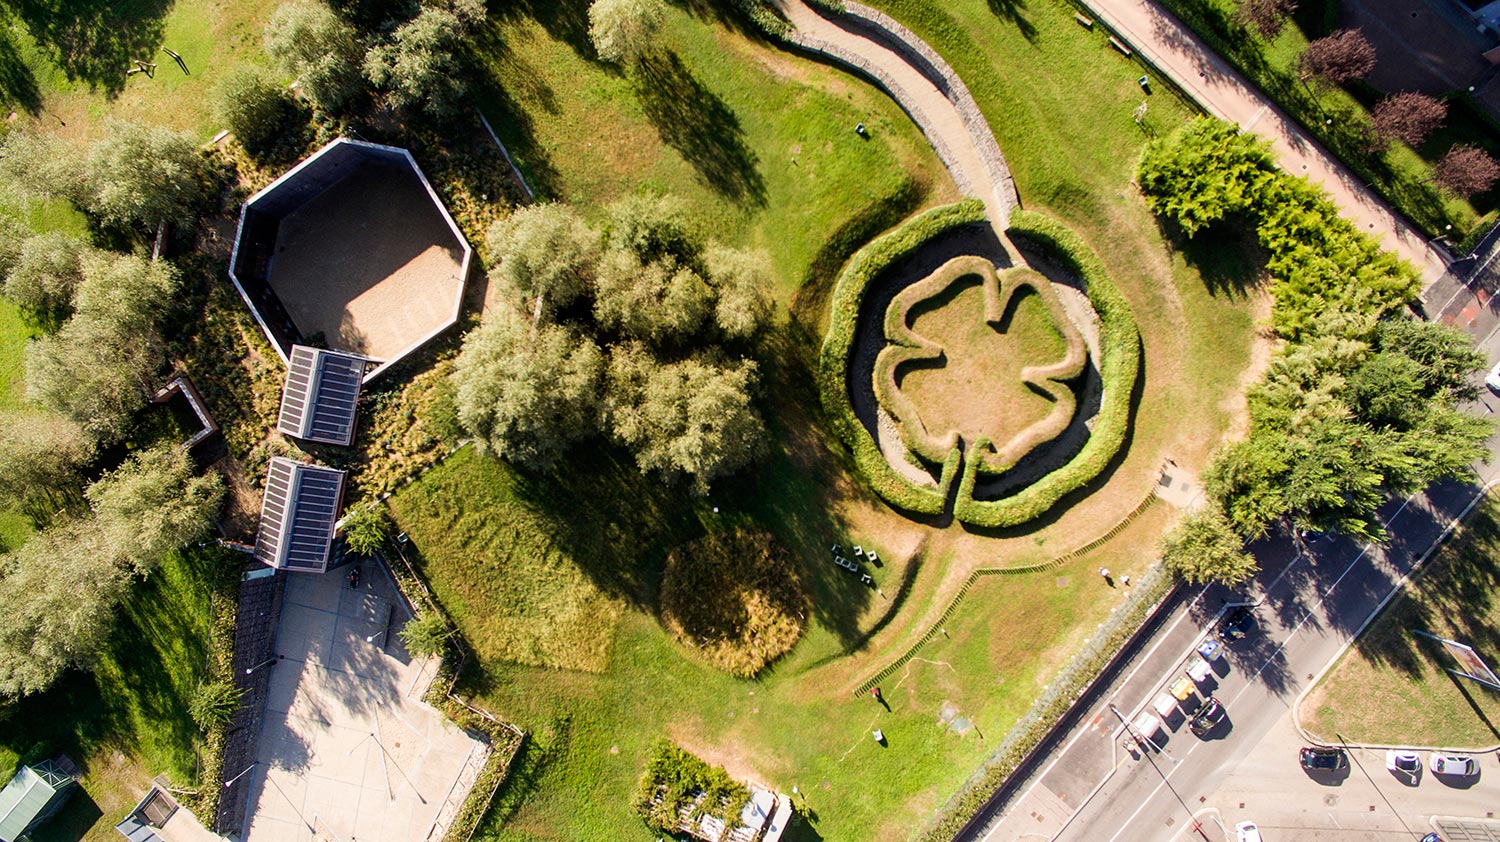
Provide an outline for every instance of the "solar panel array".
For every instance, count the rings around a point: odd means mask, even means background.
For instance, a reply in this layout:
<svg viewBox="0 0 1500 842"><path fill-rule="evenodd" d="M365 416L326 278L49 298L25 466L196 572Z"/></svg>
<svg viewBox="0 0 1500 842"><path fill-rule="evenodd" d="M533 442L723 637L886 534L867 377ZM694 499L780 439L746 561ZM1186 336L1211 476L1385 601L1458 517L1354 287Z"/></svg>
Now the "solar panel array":
<svg viewBox="0 0 1500 842"><path fill-rule="evenodd" d="M282 457L274 457L270 462L255 556L276 567L320 572L327 569L345 478L344 471L299 463Z"/></svg>
<svg viewBox="0 0 1500 842"><path fill-rule="evenodd" d="M284 434L302 439L346 446L352 442L365 363L361 358L336 352L297 345L292 349L277 427Z"/></svg>

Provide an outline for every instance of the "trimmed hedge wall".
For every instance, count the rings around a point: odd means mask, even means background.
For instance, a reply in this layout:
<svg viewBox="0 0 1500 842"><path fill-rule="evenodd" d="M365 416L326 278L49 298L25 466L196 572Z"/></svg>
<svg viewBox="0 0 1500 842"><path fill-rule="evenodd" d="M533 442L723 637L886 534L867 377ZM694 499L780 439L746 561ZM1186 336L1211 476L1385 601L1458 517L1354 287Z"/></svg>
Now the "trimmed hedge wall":
<svg viewBox="0 0 1500 842"><path fill-rule="evenodd" d="M857 330L860 310L870 283L891 265L909 256L934 237L960 226L985 223L987 219L983 203L976 199L966 199L958 203L927 210L862 248L851 258L837 280L831 305L830 325L820 355L819 388L823 406L836 435L852 450L857 466L877 493L893 506L920 514L940 514L945 507L949 488L961 462L956 448L945 463L938 489L917 487L903 478L890 466L874 438L855 415L847 383L847 371Z"/></svg>
<svg viewBox="0 0 1500 842"><path fill-rule="evenodd" d="M1122 445L1131 421L1131 402L1140 367L1141 345L1138 329L1127 301L1109 279L1102 263L1079 235L1060 222L1040 212L1018 209L1012 213L1007 235L1044 251L1062 267L1086 281L1090 302L1101 320L1101 355L1102 403L1090 436L1082 450L1064 466L1044 476L1015 495L994 501L974 500L972 494L977 468L966 465L955 505L955 516L965 523L994 529L1019 525L1040 516L1065 496L1098 477ZM982 441L969 451L974 455L982 451Z"/></svg>

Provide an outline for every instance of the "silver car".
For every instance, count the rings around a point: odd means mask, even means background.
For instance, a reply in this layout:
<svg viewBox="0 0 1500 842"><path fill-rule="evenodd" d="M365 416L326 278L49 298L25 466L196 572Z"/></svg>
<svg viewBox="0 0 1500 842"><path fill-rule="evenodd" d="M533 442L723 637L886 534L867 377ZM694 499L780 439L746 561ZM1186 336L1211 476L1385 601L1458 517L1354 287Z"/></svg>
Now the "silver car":
<svg viewBox="0 0 1500 842"><path fill-rule="evenodd" d="M1473 758L1463 755L1449 754L1445 755L1434 752L1429 758L1429 768L1434 774L1452 776L1471 776L1477 772L1477 766Z"/></svg>

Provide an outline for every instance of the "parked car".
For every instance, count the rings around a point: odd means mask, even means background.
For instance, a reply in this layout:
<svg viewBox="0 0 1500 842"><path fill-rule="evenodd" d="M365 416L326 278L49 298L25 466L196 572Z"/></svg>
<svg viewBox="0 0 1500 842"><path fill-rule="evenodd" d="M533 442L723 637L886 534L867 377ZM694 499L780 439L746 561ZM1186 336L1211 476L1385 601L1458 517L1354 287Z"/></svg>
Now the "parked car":
<svg viewBox="0 0 1500 842"><path fill-rule="evenodd" d="M1228 641L1241 639L1253 628L1254 622L1253 613L1247 608L1242 606L1232 610L1221 619L1218 634L1221 639Z"/></svg>
<svg viewBox="0 0 1500 842"><path fill-rule="evenodd" d="M1348 760L1344 751L1339 748L1325 747L1308 747L1300 749L1299 758L1301 765L1305 770L1314 771L1335 771L1344 769L1348 767Z"/></svg>
<svg viewBox="0 0 1500 842"><path fill-rule="evenodd" d="M1262 842L1262 838L1255 823L1250 821L1244 821L1236 825L1237 842Z"/></svg>
<svg viewBox="0 0 1500 842"><path fill-rule="evenodd" d="M1485 385L1493 392L1500 394L1500 363L1497 363L1495 367L1490 370L1485 380Z"/></svg>
<svg viewBox="0 0 1500 842"><path fill-rule="evenodd" d="M1454 776L1469 776L1477 773L1477 766L1473 758L1462 755L1443 755L1435 752L1430 756L1429 765L1431 771L1435 774Z"/></svg>
<svg viewBox="0 0 1500 842"><path fill-rule="evenodd" d="M1386 751L1386 768L1393 773L1404 776L1414 784L1421 773L1422 765L1419 755L1415 752L1394 750Z"/></svg>
<svg viewBox="0 0 1500 842"><path fill-rule="evenodd" d="M1193 734L1201 738L1223 722L1227 713L1222 703L1214 697L1209 697L1195 711L1189 721L1189 727Z"/></svg>
<svg viewBox="0 0 1500 842"><path fill-rule="evenodd" d="M1443 838L1436 832L1430 832L1423 836L1420 842L1444 842Z"/></svg>

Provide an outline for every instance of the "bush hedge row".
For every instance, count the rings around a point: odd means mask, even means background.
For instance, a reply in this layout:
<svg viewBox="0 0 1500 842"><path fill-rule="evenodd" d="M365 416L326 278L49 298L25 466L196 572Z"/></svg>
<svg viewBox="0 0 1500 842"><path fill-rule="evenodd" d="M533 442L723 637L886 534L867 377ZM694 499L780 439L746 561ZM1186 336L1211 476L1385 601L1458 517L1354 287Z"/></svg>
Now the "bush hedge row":
<svg viewBox="0 0 1500 842"><path fill-rule="evenodd" d="M951 482L961 462L956 449L945 462L938 488L921 488L907 481L890 466L871 433L856 417L848 387L847 374L857 330L860 310L868 287L886 268L911 255L931 239L954 228L987 222L983 203L973 198L925 211L860 249L848 262L837 280L830 309L830 323L820 357L819 388L824 410L836 435L849 447L861 472L877 493L893 506L916 513L937 514L943 512Z"/></svg>
<svg viewBox="0 0 1500 842"><path fill-rule="evenodd" d="M1101 322L1100 372L1103 383L1102 402L1088 441L1072 460L1013 495L999 500L975 500L972 494L978 467L966 464L955 504L955 517L966 523L993 529L1019 525L1040 516L1065 496L1096 478L1112 460L1123 442L1131 421L1131 405L1141 359L1141 344L1138 329L1127 301L1109 279L1102 263L1081 237L1059 221L1039 212L1019 209L1013 212L1007 232L1012 239L1043 251L1064 270L1080 277L1086 283L1088 297ZM980 440L970 451L970 458L976 458L988 443Z"/></svg>

